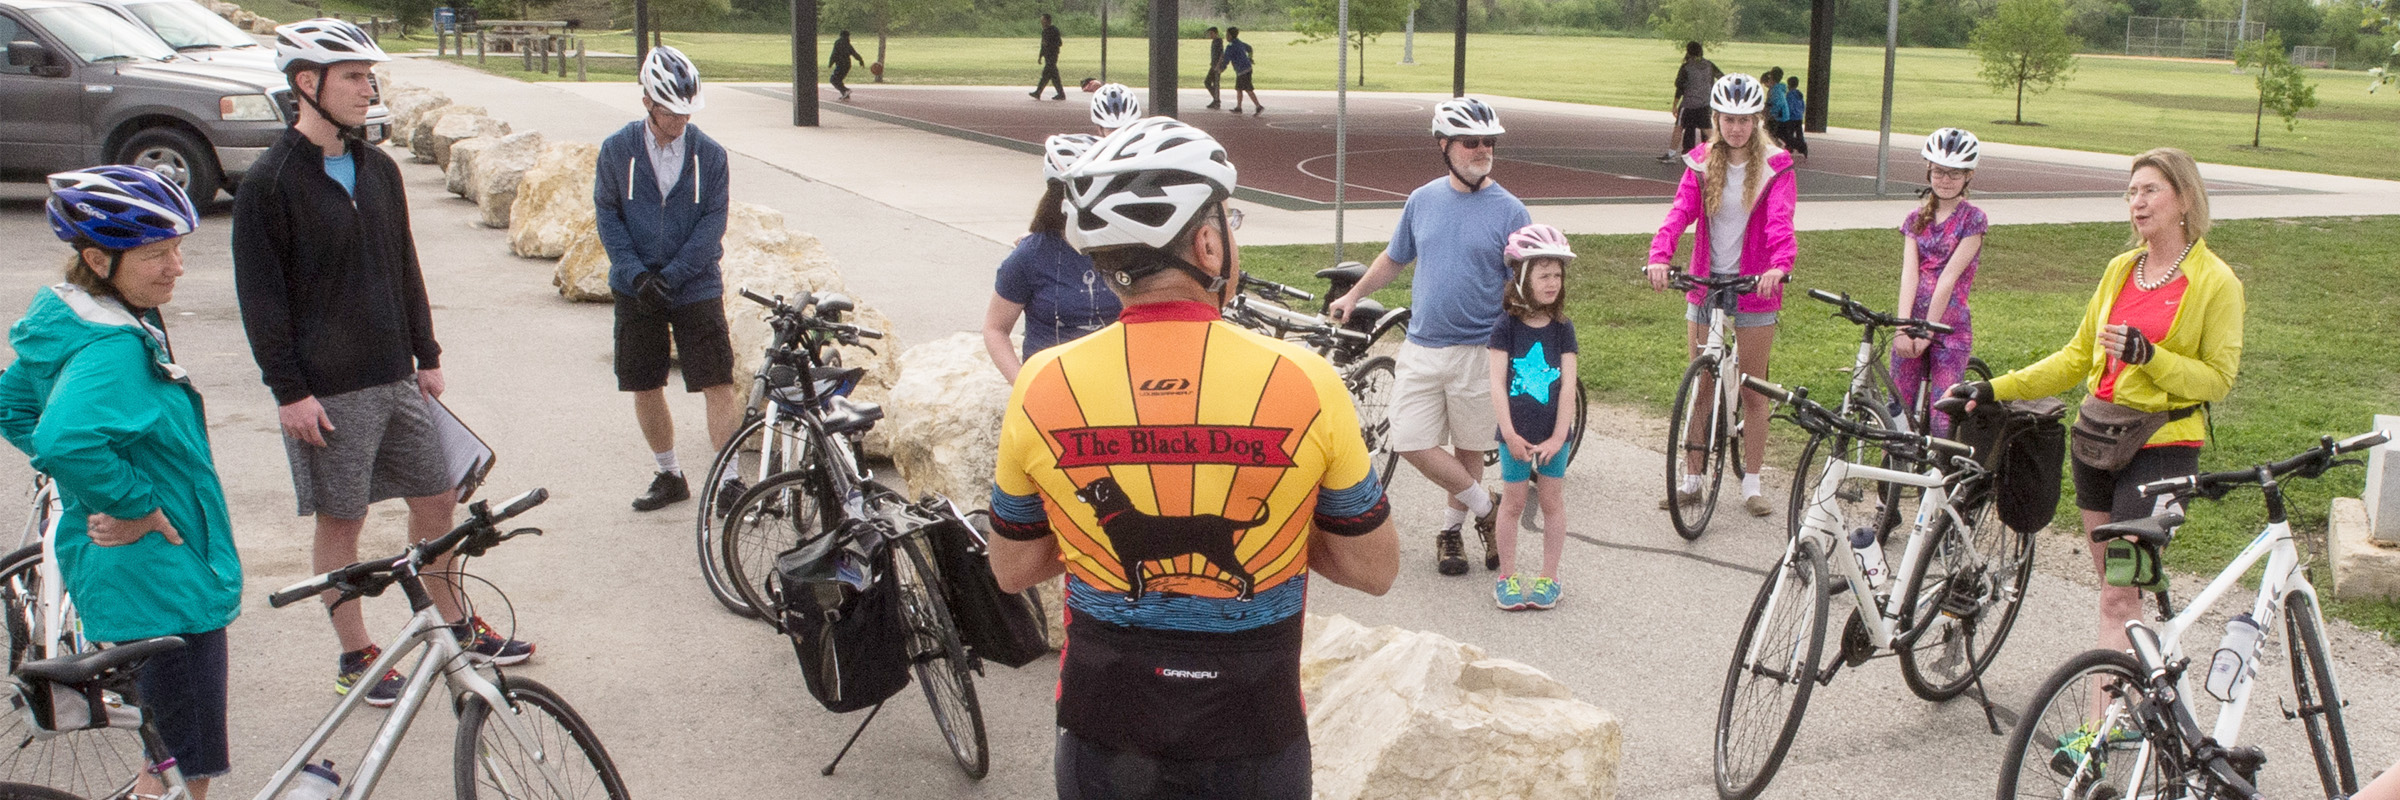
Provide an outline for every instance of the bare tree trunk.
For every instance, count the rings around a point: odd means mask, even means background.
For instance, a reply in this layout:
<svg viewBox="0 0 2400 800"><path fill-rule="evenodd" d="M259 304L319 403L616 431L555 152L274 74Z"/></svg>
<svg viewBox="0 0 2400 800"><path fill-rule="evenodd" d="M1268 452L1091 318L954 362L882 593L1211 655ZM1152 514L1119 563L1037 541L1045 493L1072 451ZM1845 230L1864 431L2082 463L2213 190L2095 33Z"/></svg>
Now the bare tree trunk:
<svg viewBox="0 0 2400 800"><path fill-rule="evenodd" d="M2023 125L2022 113L2022 106L2025 81L2026 83L2027 56L2020 54L2016 97L2015 124Z"/></svg>
<svg viewBox="0 0 2400 800"><path fill-rule="evenodd" d="M1358 84L1362 89L1366 84L1364 47L1367 41L1363 35L1355 36L1358 56L1357 61L1359 68Z"/></svg>
<svg viewBox="0 0 2400 800"><path fill-rule="evenodd" d="M872 76L873 82L879 84L884 82L884 73L889 71L889 66L885 60L888 41L888 20L878 18L877 54L876 63L884 66L884 70L876 71Z"/></svg>
<svg viewBox="0 0 2400 800"><path fill-rule="evenodd" d="M2260 94L2260 99L2257 116L2254 122L2254 134L2252 146L2257 149L2261 144L2261 136L2263 127L2264 94L2263 89Z"/></svg>

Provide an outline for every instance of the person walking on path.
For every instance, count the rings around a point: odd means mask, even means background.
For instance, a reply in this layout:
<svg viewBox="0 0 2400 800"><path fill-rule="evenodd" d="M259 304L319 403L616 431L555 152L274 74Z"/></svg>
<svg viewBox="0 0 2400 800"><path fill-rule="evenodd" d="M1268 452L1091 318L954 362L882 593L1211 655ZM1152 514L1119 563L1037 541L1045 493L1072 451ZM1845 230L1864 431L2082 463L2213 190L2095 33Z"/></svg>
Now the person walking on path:
<svg viewBox="0 0 2400 800"><path fill-rule="evenodd" d="M2196 474L2211 404L2231 392L2240 366L2246 310L2244 282L2205 242L2211 223L2203 179L2188 152L2160 147L2135 157L2126 193L2135 249L2115 256L2108 264L2075 332L2065 346L2034 364L1992 379L1953 386L1949 394L1980 402L2048 397L2084 384L2091 391L2077 414L2072 479L2085 530L2171 511L2171 496L2145 499L2137 491L2144 483ZM2129 646L2124 624L2142 613L2142 593L2135 586L2102 586L2098 639L2102 648L2121 649ZM2089 463L2083 429L2093 424L2133 431L2156 427L2131 453L2111 453L2120 463ZM2089 549L2095 569L2106 576L2106 542L2092 542Z"/></svg>
<svg viewBox="0 0 2400 800"><path fill-rule="evenodd" d="M1061 32L1053 23L1051 15L1044 13L1039 16L1042 27L1037 61L1042 64L1042 73L1035 89L1028 95L1039 100L1043 86L1050 86L1054 92L1053 100L1064 100L1063 85L1057 63L1063 43Z"/></svg>
<svg viewBox="0 0 2400 800"><path fill-rule="evenodd" d="M1217 27L1213 26L1206 29L1206 34L1209 41L1209 65L1205 73L1204 86L1211 99L1205 108L1213 110L1222 108L1220 91L1222 75L1226 68L1225 54L1226 44Z"/></svg>
<svg viewBox="0 0 2400 800"><path fill-rule="evenodd" d="M17 360L0 374L0 432L54 482L64 506L52 544L84 638L111 643L178 635L187 646L150 659L137 677L143 707L198 796L211 778L229 773L227 626L240 614L243 576L220 478L215 470L201 396L173 356L162 312L184 270L180 239L197 229L198 215L182 190L149 169L110 165L51 175L47 211L54 232L76 249L63 282L41 289L9 334ZM157 777L144 772L133 787L141 797L162 794Z"/></svg>
<svg viewBox="0 0 2400 800"><path fill-rule="evenodd" d="M1439 103L1430 126L1448 173L1413 190L1388 245L1350 291L1329 304L1326 314L1344 322L1359 301L1393 281L1405 265L1415 264L1409 328L1396 357L1395 382L1389 412L1391 448L1447 495L1446 524L1435 536L1437 571L1454 577L1468 572L1461 531L1470 515L1484 544L1486 569L1500 566L1494 533L1498 503L1481 482L1485 453L1494 447L1497 428L1485 351L1503 314L1503 294L1510 275L1503 254L1508 235L1532 223L1524 203L1491 179L1499 137L1504 133L1495 110L1478 98L1457 98Z"/></svg>
<svg viewBox="0 0 2400 800"><path fill-rule="evenodd" d="M1259 100L1253 82L1254 50L1250 44L1241 40L1239 27L1229 27L1227 31L1228 43L1225 50L1225 63L1236 73L1235 104L1230 111L1236 114L1241 113L1243 97L1247 94L1254 107L1253 116L1263 114L1263 102Z"/></svg>
<svg viewBox="0 0 2400 800"><path fill-rule="evenodd" d="M371 503L405 497L410 541L429 540L450 531L457 489L433 421L431 405L446 389L429 303L410 228L402 177L390 157L360 136L375 91L370 67L389 59L362 30L337 19L314 19L276 28L277 62L300 102L296 121L249 170L235 199L233 248L236 286L244 327L264 381L279 404L278 417L291 463L299 515L315 517L313 568L321 573L358 561L358 539ZM468 617L454 587L432 598L467 648L508 666L531 657L534 646L498 636L478 618ZM344 694L357 686L379 653L366 632L357 602L330 608L332 623L342 648L334 687ZM402 677L389 670L369 683L367 701L380 708L396 703ZM449 569L447 556L427 566L428 575Z"/></svg>
<svg viewBox="0 0 2400 800"><path fill-rule="evenodd" d="M999 266L983 330L989 356L1004 378L1013 384L1024 361L1043 350L1086 336L1117 320L1122 305L1116 293L1102 284L1090 258L1075 250L1064 238L1065 172L1099 138L1088 134L1058 134L1045 141L1044 175L1046 186L1028 232ZM1012 348L1011 334L1021 318L1025 322L1022 349Z"/></svg>
<svg viewBox="0 0 2400 800"><path fill-rule="evenodd" d="M635 418L655 460L656 472L647 491L632 502L635 511L653 511L689 498L689 488L675 452L675 428L664 390L672 362L679 359L686 392L703 394L712 453L731 437L742 416L732 382L733 355L725 312L720 262L729 202L727 151L689 121L704 105L697 68L674 47L653 48L640 74L646 118L629 123L601 144L593 194L600 238L610 260L609 281L614 301L614 367L620 391L633 393ZM721 485L703 489L719 492L718 507L730 509L742 486L730 470Z"/></svg>
<svg viewBox="0 0 2400 800"><path fill-rule="evenodd" d="M1768 90L1767 109L1767 129L1769 134L1780 147L1790 150L1790 144L1784 129L1785 115L1785 96L1789 90L1783 82L1783 71L1781 67L1773 67L1758 77Z"/></svg>
<svg viewBox="0 0 2400 800"><path fill-rule="evenodd" d="M1917 408L1920 383L1942 390L1961 381L1971 357L1973 329L1969 299L1975 280L1988 221L1984 212L1967 200L1968 187L1979 159L1979 141L1968 131L1944 127L1929 135L1921 150L1928 169L1924 206L1909 213L1901 227L1903 248L1897 308L1906 316L1949 325L1949 334L1897 334L1891 346L1891 374L1903 410ZM1949 414L1930 414L1929 434L1947 437L1953 423Z"/></svg>
<svg viewBox="0 0 2400 800"><path fill-rule="evenodd" d="M1238 287L1240 211L1225 206L1236 185L1236 169L1210 135L1167 117L1151 117L1104 138L1068 172L1067 240L1090 257L1126 306L1117 324L1031 357L1016 379L1000 436L991 498L996 534L990 541L990 565L1002 591L1017 592L1065 573L1068 620L1056 702L1055 787L1061 800L1171 796L1196 800L1305 800L1311 796L1311 754L1298 659L1310 573L1375 596L1386 593L1397 573L1398 543L1342 378L1329 364L1306 349L1223 322L1218 312ZM1171 453L1137 445L1165 438L1196 446Z"/></svg>
<svg viewBox="0 0 2400 800"><path fill-rule="evenodd" d="M1805 95L1800 88L1800 79L1797 75L1785 78L1787 89L1784 98L1785 135L1783 139L1786 147L1801 159L1807 159L1809 151L1805 128L1807 103Z"/></svg>
<svg viewBox="0 0 2400 800"><path fill-rule="evenodd" d="M1673 110L1677 121L1670 134L1669 149L1658 160L1664 163L1673 163L1683 154L1694 149L1701 132L1709 129L1712 121L1709 106L1709 93L1716 82L1725 75L1714 63L1703 57L1703 47L1698 41L1686 42L1684 58L1675 75ZM1681 149L1675 149L1679 141Z"/></svg>
<svg viewBox="0 0 2400 800"><path fill-rule="evenodd" d="M831 71L830 83L839 93L840 99L846 100L850 99L850 91L844 83L853 63L863 66L867 63L851 41L849 30L841 30L833 47L829 64Z"/></svg>
<svg viewBox="0 0 2400 800"><path fill-rule="evenodd" d="M1790 155L1775 146L1763 130L1766 90L1751 75L1731 74L1717 81L1708 97L1715 130L1710 143L1685 155L1686 168L1671 208L1651 244L1646 274L1654 290L1664 290L1683 232L1698 223L1688 273L1697 276L1757 276L1756 290L1740 298L1733 317L1742 374L1767 379L1784 283L1792 271L1797 252L1793 221L1798 189ZM1764 499L1760 479L1769 425L1769 406L1764 395L1743 391L1743 506L1753 516L1767 516L1774 507ZM1696 289L1686 294L1690 355L1696 359L1709 334L1706 292ZM1685 453L1687 471L1671 497L1660 504L1699 502L1704 452ZM1706 379L1697 387L1702 396L1716 389ZM1696 431L1704 426L1698 419L1687 421Z"/></svg>
<svg viewBox="0 0 2400 800"><path fill-rule="evenodd" d="M1499 519L1517 519L1526 505L1535 473L1542 475L1538 492L1544 526L1542 569L1530 582L1517 570L1515 526L1497 526L1500 579L1494 587L1494 603L1503 610L1551 609L1564 593L1557 579L1566 536L1563 476L1573 454L1569 438L1577 405L1585 401L1577 392L1578 346L1573 323L1565 318L1565 271L1576 255L1557 228L1536 223L1512 232L1504 252L1512 271L1504 300L1509 317L1495 326L1487 348L1493 408L1498 418L1499 458L1504 486Z"/></svg>

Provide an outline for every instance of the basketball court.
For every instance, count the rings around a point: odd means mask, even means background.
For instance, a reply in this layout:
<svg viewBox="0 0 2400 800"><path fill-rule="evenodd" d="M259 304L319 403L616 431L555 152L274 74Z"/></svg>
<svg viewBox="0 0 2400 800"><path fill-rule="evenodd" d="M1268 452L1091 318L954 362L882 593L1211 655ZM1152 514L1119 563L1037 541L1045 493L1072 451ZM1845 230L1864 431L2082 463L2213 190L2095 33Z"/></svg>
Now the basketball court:
<svg viewBox="0 0 2400 800"><path fill-rule="evenodd" d="M1662 202L1671 199L1684 167L1656 160L1667 148L1669 132L1662 113L1656 121L1622 118L1619 110L1497 98L1505 129L1497 177L1507 188L1531 205ZM1321 93L1263 93L1275 102L1262 116L1203 109L1203 93L1187 89L1180 118L1215 135L1240 167L1243 199L1293 210L1329 209L1335 197L1334 97ZM1038 154L1040 141L1056 132L1091 132L1085 94L1070 94L1065 101L1036 100L1011 87L855 87L851 102L826 89L819 108ZM1352 208L1397 208L1413 189L1442 173L1427 129L1435 97L1361 92L1349 95L1347 201ZM1985 156L1972 185L1978 197L2106 197L2121 193L2125 178L2121 170ZM1800 163L1800 192L1813 199L1874 199L1875 146L1811 138L1812 156ZM1908 197L1923 185L1916 136L1894 133L1890 197ZM2263 185L2211 180L2211 194L2279 194L2293 190ZM745 85L741 89L789 101L789 88Z"/></svg>

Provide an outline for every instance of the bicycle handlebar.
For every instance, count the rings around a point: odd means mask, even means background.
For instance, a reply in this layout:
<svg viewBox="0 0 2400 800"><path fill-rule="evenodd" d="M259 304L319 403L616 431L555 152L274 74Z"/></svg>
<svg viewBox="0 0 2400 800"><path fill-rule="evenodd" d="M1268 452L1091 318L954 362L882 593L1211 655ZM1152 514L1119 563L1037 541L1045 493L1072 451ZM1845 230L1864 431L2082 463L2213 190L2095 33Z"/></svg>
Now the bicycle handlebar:
<svg viewBox="0 0 2400 800"><path fill-rule="evenodd" d="M1757 276L1736 276L1727 278L1703 277L1679 272L1668 280L1670 288L1689 291L1697 288L1730 290L1737 294L1750 294L1754 292L1758 280Z"/></svg>
<svg viewBox="0 0 2400 800"><path fill-rule="evenodd" d="M1276 299L1279 295L1303 301L1312 301L1316 299L1315 295L1309 292L1273 281L1257 277L1245 271L1240 277L1241 289L1256 291L1270 299Z"/></svg>
<svg viewBox="0 0 2400 800"><path fill-rule="evenodd" d="M738 290L741 296L769 309L772 314L780 319L797 320L805 328L829 331L846 338L882 339L886 337L881 332L851 324L816 318L803 311L818 299L815 295L805 290L788 301L780 297L772 298L760 295L743 287Z"/></svg>
<svg viewBox="0 0 2400 800"><path fill-rule="evenodd" d="M1946 324L1919 318L1901 317L1876 311L1855 300L1845 293L1839 295L1818 289L1810 289L1807 293L1809 297L1836 307L1836 316L1863 326L1894 328L1915 331L1928 331L1941 334L1954 333L1954 328Z"/></svg>
<svg viewBox="0 0 2400 800"><path fill-rule="evenodd" d="M1808 398L1806 387L1786 387L1745 374L1742 378L1743 387L1794 408L1793 421L1807 429L1832 428L1851 436L1870 441L1916 446L1946 455L1970 458L1974 455L1974 448L1964 443L1932 436L1877 428L1846 419Z"/></svg>
<svg viewBox="0 0 2400 800"><path fill-rule="evenodd" d="M2348 462L2340 460L2339 456L2382 445L2392 440L2392 434L2386 430L2375 430L2336 442L2332 436L2322 436L2319 445L2287 459L2240 470L2206 473L2154 481L2139 487L2140 496L2146 499L2169 493L2218 499L2234 488L2251 485L2262 485L2269 480L2295 474L2304 478L2315 478L2332 468Z"/></svg>
<svg viewBox="0 0 2400 800"><path fill-rule="evenodd" d="M468 556L480 555L494 545L525 532L540 533L530 528L503 534L497 530L497 525L546 502L550 495L545 488L535 488L505 501L498 512L490 511L487 501L477 501L469 506L469 519L441 537L408 547L398 556L358 562L317 575L273 593L267 598L271 607L279 608L317 596L328 590L338 590L346 597L379 594L390 582L392 574L410 562L430 560L456 549Z"/></svg>

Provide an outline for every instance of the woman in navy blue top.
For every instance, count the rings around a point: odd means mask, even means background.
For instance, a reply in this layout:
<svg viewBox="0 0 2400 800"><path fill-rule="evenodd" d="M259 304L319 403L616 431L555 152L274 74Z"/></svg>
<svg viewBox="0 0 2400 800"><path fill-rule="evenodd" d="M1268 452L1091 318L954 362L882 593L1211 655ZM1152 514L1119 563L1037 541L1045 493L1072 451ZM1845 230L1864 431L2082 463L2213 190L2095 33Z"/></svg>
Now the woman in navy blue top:
<svg viewBox="0 0 2400 800"><path fill-rule="evenodd" d="M1013 383L1024 359L1043 349L1081 337L1115 322L1121 307L1118 296L1098 278L1090 259L1074 250L1061 236L1066 221L1062 210L1063 184L1052 180L1044 194L1027 235L1019 239L1014 250L1001 263L983 331L989 354L1005 379ZM1022 350L1012 347L1011 333L1021 316L1025 322Z"/></svg>

